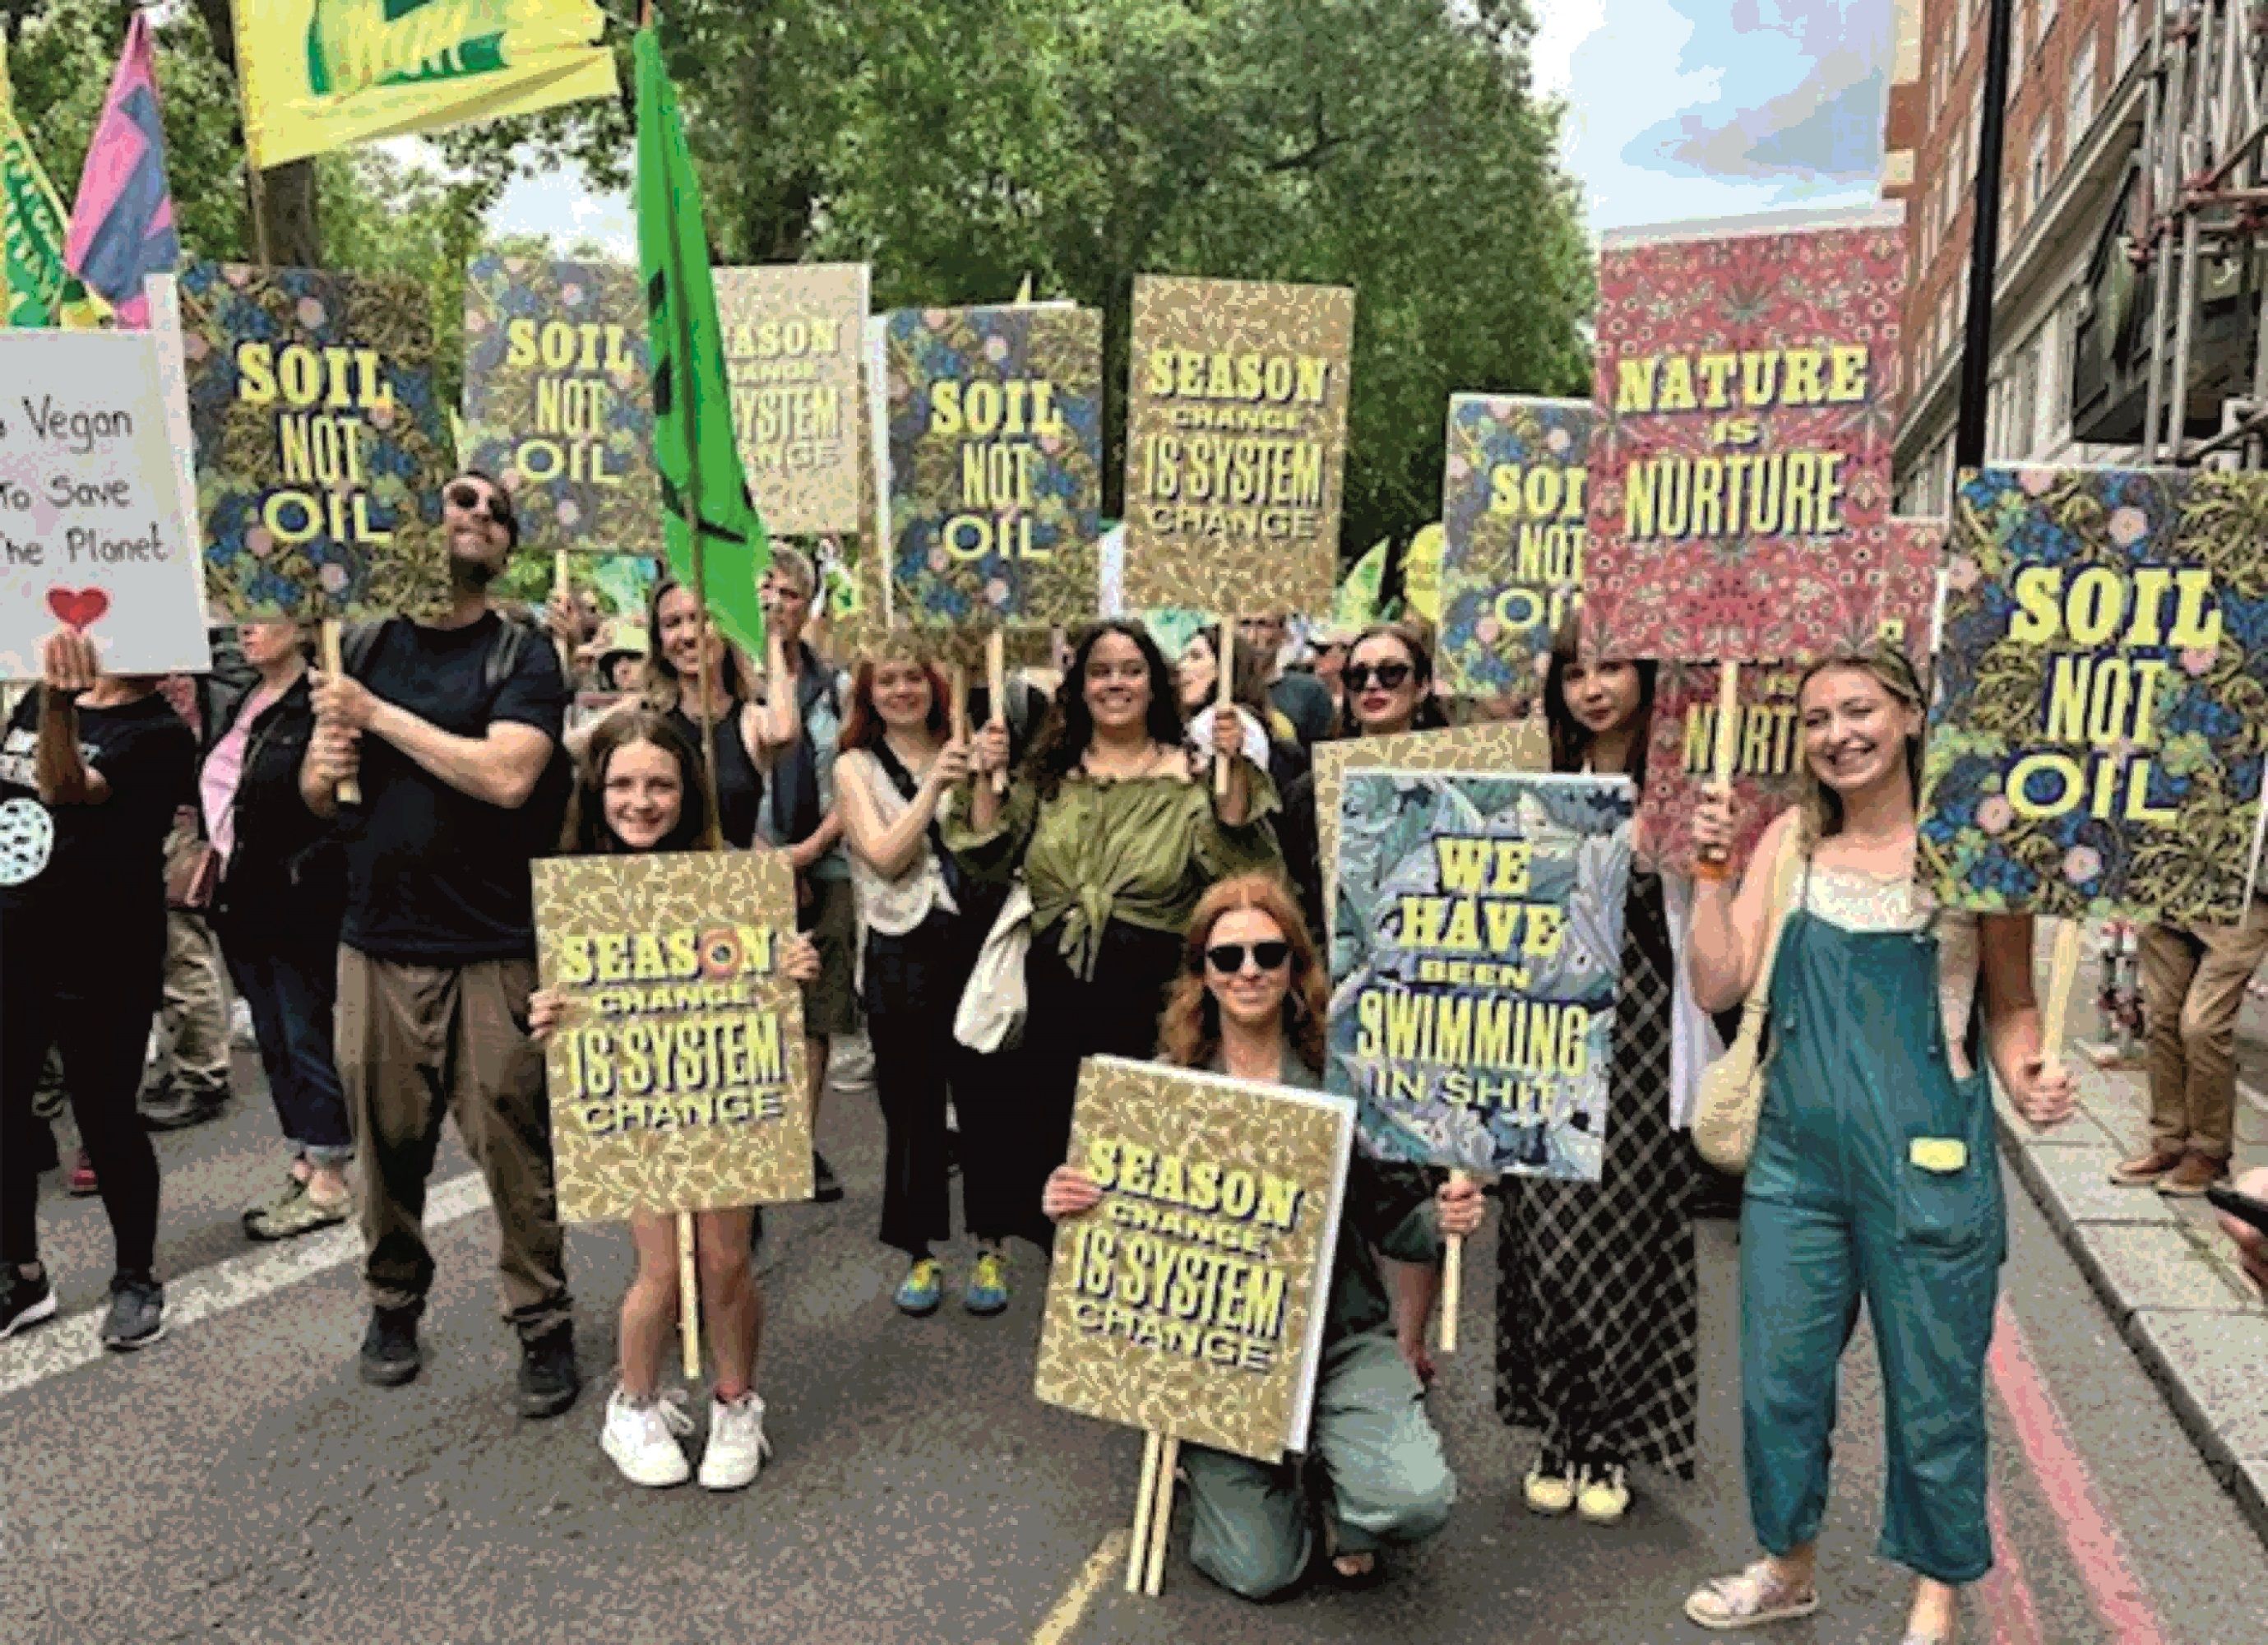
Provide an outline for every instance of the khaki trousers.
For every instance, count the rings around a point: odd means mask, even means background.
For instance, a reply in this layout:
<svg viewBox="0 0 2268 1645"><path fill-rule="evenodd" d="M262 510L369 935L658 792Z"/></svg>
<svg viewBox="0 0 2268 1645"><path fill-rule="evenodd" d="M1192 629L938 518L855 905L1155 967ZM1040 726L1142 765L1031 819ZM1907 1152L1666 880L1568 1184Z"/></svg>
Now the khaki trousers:
<svg viewBox="0 0 2268 1645"><path fill-rule="evenodd" d="M435 1270L421 1223L445 1108L488 1182L500 1232L499 1268L506 1317L526 1340L540 1337L570 1318L562 1230L556 1218L543 1054L525 1027L536 968L523 959L438 967L382 961L341 946L335 1051L361 1169L357 1179L357 1212L365 1243L364 1281L374 1306L393 1309L422 1306Z"/></svg>
<svg viewBox="0 0 2268 1645"><path fill-rule="evenodd" d="M220 958L211 930L201 915L173 909L167 914L167 951L159 1019L161 1044L158 1066L164 1079L188 1095L217 1098L228 1095L230 1081L229 1007L222 977Z"/></svg>
<svg viewBox="0 0 2268 1645"><path fill-rule="evenodd" d="M2148 926L2139 939L2139 966L2145 1007L2153 1143L2161 1152L2191 1151L2216 1162L2227 1162L2233 1149L2235 1076L2234 1052L2236 1023L2250 978L2268 950L2268 904L2255 900L2242 926Z"/></svg>

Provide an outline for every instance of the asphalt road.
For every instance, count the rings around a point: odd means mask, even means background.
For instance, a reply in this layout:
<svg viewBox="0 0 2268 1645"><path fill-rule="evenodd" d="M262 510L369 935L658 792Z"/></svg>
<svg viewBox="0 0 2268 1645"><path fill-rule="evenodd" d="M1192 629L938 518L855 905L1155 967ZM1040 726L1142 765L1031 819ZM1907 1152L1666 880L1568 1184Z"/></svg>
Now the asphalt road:
<svg viewBox="0 0 2268 1645"><path fill-rule="evenodd" d="M84 1645L115 1641L1128 1641L1131 1645L1243 1645L1247 1641L1690 1641L1710 1637L1682 1619L1686 1590L1750 1555L1740 1478L1731 1227L1704 1225L1703 1468L1690 1486L1643 1477L1631 1518L1613 1531L1527 1517L1515 1502L1528 1448L1497 1425L1488 1404L1493 1236L1484 1231L1467 1265L1467 1341L1432 1398L1462 1487L1451 1527L1367 1594L1316 1591L1258 1608L1213 1590L1174 1548L1161 1599L1126 1597L1115 1560L1139 1467L1139 1437L1039 1405L1027 1393L1042 1268L1020 1250L1011 1311L987 1322L948 1306L929 1321L903 1320L889 1306L897 1259L874 1242L881 1132L869 1097L836 1099L821 1133L851 1191L843 1204L776 1211L763 1262L770 1316L761 1376L777 1457L746 1495L641 1492L621 1481L595 1443L630 1247L616 1228L576 1229L569 1244L588 1388L564 1420L524 1423L512 1411L512 1354L492 1287L493 1225L466 1183L445 1190L425 1376L401 1391L364 1389L351 1363L363 1322L348 1236L254 1250L236 1220L278 1169L272 1117L257 1097L199 1130L159 1140L167 1191L161 1253L176 1320L167 1341L130 1359L84 1351L109 1264L99 1206L51 1194L41 1228L70 1317L0 1348L0 1641ZM2268 1556L2172 1421L2019 1187L1992 1411L2002 1568L1970 1595L1962 1637L2023 1645L2254 1645L2268 1634ZM1879 1391L1864 1331L1849 1361L1819 1616L1767 1635L1796 1645L1898 1640L1906 1580L1871 1555L1880 1486ZM469 1169L452 1142L436 1182Z"/></svg>

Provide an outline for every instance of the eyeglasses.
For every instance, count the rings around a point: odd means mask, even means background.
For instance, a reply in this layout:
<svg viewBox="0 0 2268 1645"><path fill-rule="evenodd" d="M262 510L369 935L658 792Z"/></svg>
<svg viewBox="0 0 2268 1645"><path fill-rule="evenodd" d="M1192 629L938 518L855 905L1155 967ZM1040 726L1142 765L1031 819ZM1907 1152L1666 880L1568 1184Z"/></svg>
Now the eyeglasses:
<svg viewBox="0 0 2268 1645"><path fill-rule="evenodd" d="M1204 953L1210 969L1221 975L1233 975L1243 970L1248 955L1258 970L1263 973L1275 971L1287 964L1291 949L1287 941L1264 941L1251 944L1225 943L1209 946Z"/></svg>
<svg viewBox="0 0 2268 1645"><path fill-rule="evenodd" d="M467 482L460 482L449 487L445 494L447 504L461 512L483 516L499 524L510 526L513 517L510 502L502 493Z"/></svg>
<svg viewBox="0 0 2268 1645"><path fill-rule="evenodd" d="M1373 682L1385 690L1397 690L1411 679L1414 670L1407 662L1390 661L1378 665L1351 664L1343 670L1343 682L1351 690L1359 692L1368 690Z"/></svg>

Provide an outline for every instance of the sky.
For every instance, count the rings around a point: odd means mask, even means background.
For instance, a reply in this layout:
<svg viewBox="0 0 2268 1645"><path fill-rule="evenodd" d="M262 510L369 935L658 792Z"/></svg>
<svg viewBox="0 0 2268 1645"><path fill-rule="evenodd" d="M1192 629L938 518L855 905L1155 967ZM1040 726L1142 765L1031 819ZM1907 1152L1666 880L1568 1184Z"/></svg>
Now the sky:
<svg viewBox="0 0 2268 1645"><path fill-rule="evenodd" d="M1565 99L1569 110L1563 159L1585 189L1589 225L1594 232L1685 218L1864 204L1875 199L1892 43L1891 0L1532 0L1540 24L1532 50L1537 89ZM551 177L515 181L497 210L497 229L545 232L565 241L586 235L632 254L635 227L627 196L599 194Z"/></svg>

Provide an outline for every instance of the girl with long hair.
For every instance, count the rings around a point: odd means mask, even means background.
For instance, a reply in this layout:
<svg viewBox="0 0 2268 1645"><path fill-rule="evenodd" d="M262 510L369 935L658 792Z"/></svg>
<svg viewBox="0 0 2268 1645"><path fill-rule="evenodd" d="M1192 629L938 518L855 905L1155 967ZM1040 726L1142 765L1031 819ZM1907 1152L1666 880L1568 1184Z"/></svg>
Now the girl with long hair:
<svg viewBox="0 0 2268 1645"><path fill-rule="evenodd" d="M1654 867L1648 843L1640 838L1625 899L1621 981L1615 1025L1602 1179L1597 1184L1506 1178L1499 1230L1496 1405L1506 1425L1541 1430L1540 1451L1523 1484L1529 1510L1552 1516L1575 1509L1588 1522L1610 1525L1628 1509L1628 1466L1643 1462L1683 1479L1693 1477L1697 1376L1698 1291L1690 1204L1697 1166L1685 1130L1701 1066L1722 1049L1683 982L1681 957L1692 903L1690 881ZM1653 663L1585 658L1572 622L1557 637L1544 684L1543 704L1555 771L1626 775L1643 791L1657 670Z"/></svg>
<svg viewBox="0 0 2268 1645"><path fill-rule="evenodd" d="M980 1074L981 1059L953 1038L955 1007L998 907L983 887L970 884L939 840L938 816L943 798L968 774L968 746L947 739L946 687L932 663L901 639L858 663L836 771L836 786L864 935L863 989L887 1140L880 1240L905 1254L909 1268L894 1300L902 1313L921 1317L940 1305L944 1274L932 1244L951 1238L951 1213L946 1110L949 1099L960 1121L964 1215L980 1250L962 1303L974 1315L996 1316L1008 1305L1005 1238L1017 1228L1011 1185L1000 1175L1009 1150L996 1131L1003 1097L998 1077Z"/></svg>
<svg viewBox="0 0 2268 1645"><path fill-rule="evenodd" d="M701 754L671 716L636 705L604 719L594 729L567 817L562 852L574 855L718 851L723 847ZM628 1480L651 1488L681 1484L693 1473L678 1441L695 1426L680 1394L659 1389L663 1359L681 1305L675 1217L644 1213L630 1219L637 1267L621 1309L618 1383L607 1407L600 1445ZM711 1490L739 1489L753 1482L770 1448L763 1431L764 1404L753 1387L764 1312L750 1249L754 1207L698 1212L694 1217L700 1306L717 1368L699 1484ZM544 1041L563 1022L567 1002L556 992L541 989L530 999L530 1032ZM818 960L807 938L794 934L779 944L782 970L799 981L815 972Z"/></svg>
<svg viewBox="0 0 2268 1645"><path fill-rule="evenodd" d="M1418 1263L1439 1261L1441 1235L1469 1236L1481 1221L1483 1196L1472 1184L1445 1184L1429 1199L1416 1177L1383 1172L1359 1154L1351 1161L1327 1308L1310 1443L1332 1494L1323 1517L1334 1576L1358 1586L1375 1580L1380 1547L1423 1542L1444 1525L1455 1485L1423 1405L1423 1390L1396 1345L1386 1293L1369 1250L1373 1243ZM1256 873L1224 881L1204 894L1191 917L1159 1033L1156 1061L1263 1083L1321 1088L1329 1000L1328 977L1303 920L1280 882ZM1271 1465L1192 1444L1180 1452L1191 1486L1191 1561L1214 1581L1248 1599L1267 1599L1293 1586L1310 1568L1313 1539L1294 1463ZM1064 1163L1049 1176L1042 1207L1052 1219L1085 1215L1100 1204L1100 1190L1080 1165Z"/></svg>
<svg viewBox="0 0 2268 1645"><path fill-rule="evenodd" d="M1747 1177L1740 1237L1744 1456L1750 1515L1765 1557L1692 1593L1686 1613L1711 1629L1742 1628L1816 1610L1815 1548L1826 1501L1837 1364L1863 1299L1894 1399L1886 1413L1887 1488L1880 1553L1917 1574L1905 1636L1911 1645L1944 1645L1955 1628L1958 1589L1990 1569L1984 1374L2007 1236L1987 1073L1971 1067L1964 1041L1981 985L1984 1045L2013 1104L2034 1125L2059 1124L2073 1106L2070 1076L2047 1071L2032 983L2030 918L1966 916L1937 907L1915 874L1916 799L1925 700L1912 666L1894 649L1833 653L1804 671L1797 697L1804 763L1801 801L1768 826L1736 893L1720 873L1698 883L1688 960L1696 994L1708 1009L1729 1007L1752 985L1768 939L1771 881L1785 842L1800 861L1769 985L1772 1043L1760 1123ZM1697 812L1692 835L1704 864L1723 864L1734 834L1734 802L1720 795Z"/></svg>
<svg viewBox="0 0 2268 1645"><path fill-rule="evenodd" d="M1008 733L997 719L976 736L976 777L948 800L944 841L972 876L1005 882L1020 869L1033 905L1025 975L1027 1006L1020 1085L1028 1110L1016 1157L1008 1163L1021 1231L1045 1250L1052 1237L1038 1207L1042 1181L1066 1149L1079 1062L1090 1054L1146 1057L1153 1045L1164 988L1175 971L1189 913L1213 881L1279 862L1268 818L1277 805L1272 781L1244 757L1238 722L1224 716L1216 728L1215 751L1230 762L1226 792L1216 797L1211 762L1187 750L1173 675L1145 627L1111 619L1082 634L1049 719L1005 799L990 779L1007 764Z"/></svg>

